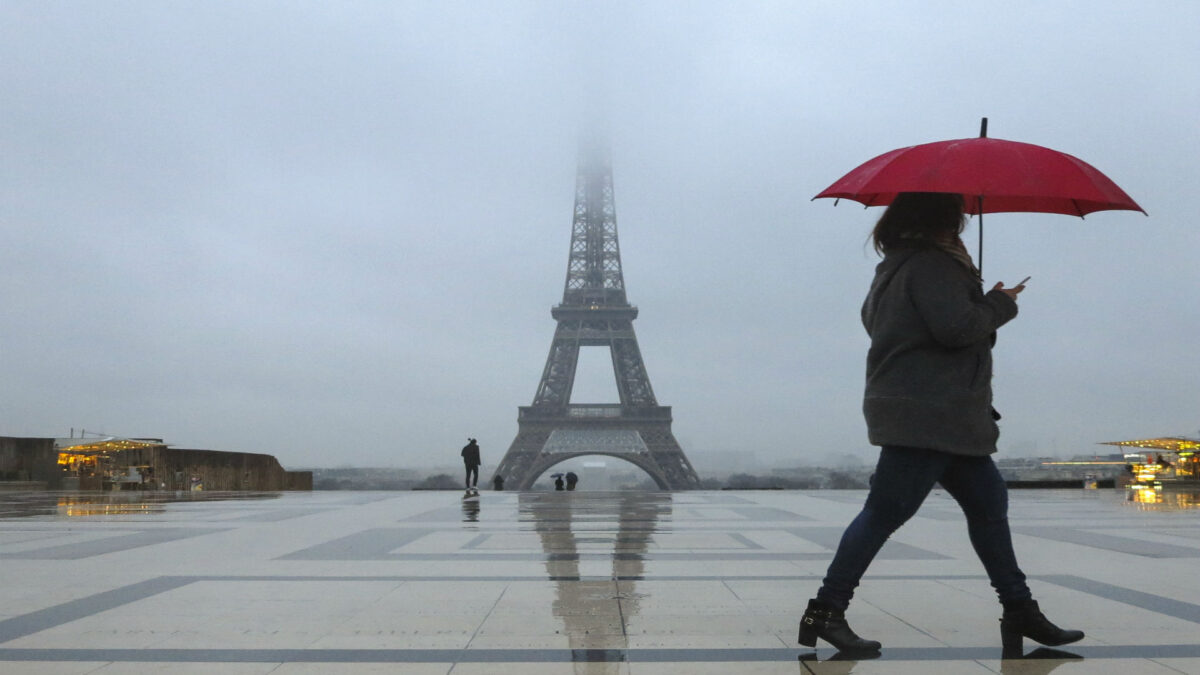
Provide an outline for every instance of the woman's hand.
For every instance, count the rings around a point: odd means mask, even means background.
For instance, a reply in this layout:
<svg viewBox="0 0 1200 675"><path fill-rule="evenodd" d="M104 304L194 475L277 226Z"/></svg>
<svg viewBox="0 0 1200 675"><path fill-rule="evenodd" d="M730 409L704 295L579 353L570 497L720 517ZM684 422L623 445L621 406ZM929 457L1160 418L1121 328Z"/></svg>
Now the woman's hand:
<svg viewBox="0 0 1200 675"><path fill-rule="evenodd" d="M1017 295L1021 293L1025 288L1024 282L1023 282L1012 288L1005 288L1003 282L997 282L992 290L1003 292L1016 302L1017 298Z"/></svg>

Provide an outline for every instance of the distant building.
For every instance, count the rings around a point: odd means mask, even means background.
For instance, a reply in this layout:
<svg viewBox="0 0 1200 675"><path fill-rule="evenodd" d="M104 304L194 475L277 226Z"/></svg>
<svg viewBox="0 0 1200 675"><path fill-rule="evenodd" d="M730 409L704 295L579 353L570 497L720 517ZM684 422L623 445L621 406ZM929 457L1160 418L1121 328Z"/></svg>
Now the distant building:
<svg viewBox="0 0 1200 675"><path fill-rule="evenodd" d="M0 480L34 489L67 490L188 490L255 491L312 490L312 473L307 471L286 471L273 456L265 454L169 448L161 439L108 437L95 438L26 438L0 437Z"/></svg>

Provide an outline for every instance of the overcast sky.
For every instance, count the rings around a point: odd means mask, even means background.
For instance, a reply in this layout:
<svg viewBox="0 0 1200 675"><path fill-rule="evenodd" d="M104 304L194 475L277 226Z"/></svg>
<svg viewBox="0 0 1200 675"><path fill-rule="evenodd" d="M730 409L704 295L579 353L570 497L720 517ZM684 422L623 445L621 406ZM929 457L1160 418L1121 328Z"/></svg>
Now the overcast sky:
<svg viewBox="0 0 1200 675"><path fill-rule="evenodd" d="M658 401L673 408L675 434L701 472L721 454L786 465L846 455L872 456L860 410L867 339L857 313L877 260L865 239L881 210L810 198L859 163L895 147L974 135L987 115L990 136L1045 145L1080 157L1110 176L1150 213L1106 212L1086 218L1002 213L986 217L985 270L988 285L1032 275L1018 318L999 332L994 388L1003 419L1000 456L1104 452L1097 442L1161 435L1200 435L1198 248L1200 3L1190 2L779 2L58 2L3 0L0 20L0 435L66 436L72 429L161 438L178 447L272 453L285 467L454 464L467 435L480 438L487 473L517 433L517 407L531 403L550 345L567 265L578 135L585 119L604 118L611 138L621 250L629 299L642 310L634 326ZM615 401L610 366L585 349L575 402ZM975 253L975 222L964 237Z"/></svg>

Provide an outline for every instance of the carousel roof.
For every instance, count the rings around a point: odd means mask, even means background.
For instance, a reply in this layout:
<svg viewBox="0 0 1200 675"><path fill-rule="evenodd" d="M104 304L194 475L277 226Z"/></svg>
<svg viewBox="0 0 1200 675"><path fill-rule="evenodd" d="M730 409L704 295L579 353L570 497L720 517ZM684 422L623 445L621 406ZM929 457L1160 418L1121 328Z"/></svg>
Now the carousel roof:
<svg viewBox="0 0 1200 675"><path fill-rule="evenodd" d="M1107 442L1101 444L1131 448L1144 448L1175 452L1183 452L1200 450L1200 439L1195 439L1183 437L1160 437L1155 438Z"/></svg>
<svg viewBox="0 0 1200 675"><path fill-rule="evenodd" d="M97 438L55 438L55 446L59 452L90 453L110 451L126 450L166 445L159 439L134 439L108 436Z"/></svg>

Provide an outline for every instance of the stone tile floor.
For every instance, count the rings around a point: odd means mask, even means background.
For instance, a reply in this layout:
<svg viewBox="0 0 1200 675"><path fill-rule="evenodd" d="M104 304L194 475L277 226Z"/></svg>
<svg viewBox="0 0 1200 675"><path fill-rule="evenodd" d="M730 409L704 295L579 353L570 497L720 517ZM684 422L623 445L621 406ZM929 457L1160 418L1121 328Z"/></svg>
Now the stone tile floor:
<svg viewBox="0 0 1200 675"><path fill-rule="evenodd" d="M1132 502L1122 490L1012 491L1011 515L1018 555L1040 602L1055 622L1087 631L1086 640L1054 653L1027 643L1024 658L1001 658L998 605L967 539L965 524L952 499L936 490L916 517L897 533L874 562L848 616L857 631L886 645L877 660L843 660L823 643L814 651L796 645L797 620L808 597L815 592L838 538L863 501L862 491L485 493L473 502L451 492L227 494L83 493L0 493L0 673L269 673L280 675L343 673L530 673L660 674L673 673L1200 673L1200 511L1189 496L1168 495L1164 503Z"/></svg>

